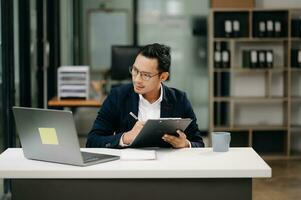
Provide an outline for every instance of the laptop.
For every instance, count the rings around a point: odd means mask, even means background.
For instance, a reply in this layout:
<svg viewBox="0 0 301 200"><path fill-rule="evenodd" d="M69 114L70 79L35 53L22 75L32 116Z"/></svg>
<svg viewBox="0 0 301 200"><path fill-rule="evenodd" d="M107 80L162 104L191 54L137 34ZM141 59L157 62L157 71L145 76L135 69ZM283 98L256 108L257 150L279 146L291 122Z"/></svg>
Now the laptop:
<svg viewBox="0 0 301 200"><path fill-rule="evenodd" d="M13 107L13 111L15 119L16 125L25 158L53 162L73 165L84 166L116 160L120 158L120 156L85 152L81 151L74 122L73 116L71 111L52 110L20 107Z"/></svg>

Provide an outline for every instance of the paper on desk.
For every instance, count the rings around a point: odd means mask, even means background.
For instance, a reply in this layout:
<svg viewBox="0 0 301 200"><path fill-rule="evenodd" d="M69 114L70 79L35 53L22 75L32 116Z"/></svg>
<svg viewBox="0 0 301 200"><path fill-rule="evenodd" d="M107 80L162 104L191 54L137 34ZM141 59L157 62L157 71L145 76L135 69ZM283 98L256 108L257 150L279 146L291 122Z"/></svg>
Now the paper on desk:
<svg viewBox="0 0 301 200"><path fill-rule="evenodd" d="M120 156L122 160L155 160L156 158L156 151L154 150L150 150L132 149L122 149L121 152Z"/></svg>

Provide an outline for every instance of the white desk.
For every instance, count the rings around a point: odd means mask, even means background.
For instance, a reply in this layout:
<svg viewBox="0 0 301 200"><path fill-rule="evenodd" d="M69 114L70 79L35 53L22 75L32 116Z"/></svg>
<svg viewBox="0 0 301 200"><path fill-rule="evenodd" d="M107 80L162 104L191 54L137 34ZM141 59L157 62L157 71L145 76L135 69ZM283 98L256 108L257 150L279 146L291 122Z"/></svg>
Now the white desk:
<svg viewBox="0 0 301 200"><path fill-rule="evenodd" d="M271 177L271 169L252 148L231 148L229 152L223 153L213 153L211 148L199 148L175 150L169 149L163 149L157 150L157 160L143 161L133 161L119 160L86 167L79 167L24 159L22 149L8 149L0 155L0 178L5 178L12 179L13 199L34 199L45 198L44 192L48 192L49 199L87 199L100 199L149 199L197 199L252 199L252 178L266 178ZM123 150L107 149L83 149L92 152L107 153L118 155Z"/></svg>

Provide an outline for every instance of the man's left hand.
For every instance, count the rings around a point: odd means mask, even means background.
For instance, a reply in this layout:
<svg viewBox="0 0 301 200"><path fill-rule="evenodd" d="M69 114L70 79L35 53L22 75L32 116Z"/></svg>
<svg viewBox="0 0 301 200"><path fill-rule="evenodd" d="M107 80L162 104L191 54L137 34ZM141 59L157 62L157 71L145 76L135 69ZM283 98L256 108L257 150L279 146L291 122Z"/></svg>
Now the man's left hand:
<svg viewBox="0 0 301 200"><path fill-rule="evenodd" d="M166 134L161 138L166 142L167 142L173 146L173 148L186 148L190 147L189 142L186 138L186 134L183 132L179 130L177 130L177 132L179 135L178 137L176 136L171 135L167 134Z"/></svg>

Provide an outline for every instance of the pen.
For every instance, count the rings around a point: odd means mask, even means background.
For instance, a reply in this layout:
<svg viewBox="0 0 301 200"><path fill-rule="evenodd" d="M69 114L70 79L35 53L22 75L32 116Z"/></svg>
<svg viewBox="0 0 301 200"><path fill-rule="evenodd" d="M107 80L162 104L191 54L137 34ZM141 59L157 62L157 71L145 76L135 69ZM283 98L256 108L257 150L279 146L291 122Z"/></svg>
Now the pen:
<svg viewBox="0 0 301 200"><path fill-rule="evenodd" d="M128 113L135 119L138 120L138 117L132 112Z"/></svg>

